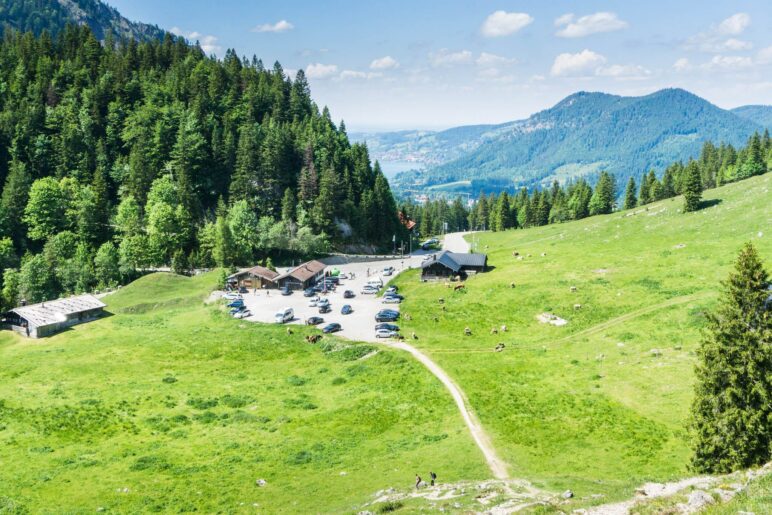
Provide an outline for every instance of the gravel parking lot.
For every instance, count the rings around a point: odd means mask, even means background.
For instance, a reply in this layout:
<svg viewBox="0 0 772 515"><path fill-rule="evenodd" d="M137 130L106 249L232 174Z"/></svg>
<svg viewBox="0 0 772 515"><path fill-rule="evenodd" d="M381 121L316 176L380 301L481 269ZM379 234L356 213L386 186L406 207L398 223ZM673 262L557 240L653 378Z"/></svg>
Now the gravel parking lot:
<svg viewBox="0 0 772 515"><path fill-rule="evenodd" d="M305 324L306 319L311 316L318 316L324 318L324 323L319 325L319 330L328 323L336 322L341 324L342 330L335 334L357 341L375 341L374 330L376 312L387 307L399 311L399 304L383 304L380 296L361 294L360 291L370 278L378 275L384 283L384 288L394 276L404 270L419 267L424 255L415 255L401 259L396 259L330 266L329 268L338 268L343 274L355 273L355 279L343 279L334 292L318 295L322 298L328 298L333 311L323 314L319 313L318 308L309 306L309 298L303 296L303 291L294 291L290 296L281 296L278 290L265 290L243 294L245 304L252 314L247 320L274 324L274 315L285 308L293 308L296 318L289 324ZM352 306L353 312L347 315L341 315L341 309L346 303ZM395 268L394 275L389 277L383 275L383 269L390 266ZM346 289L355 292L355 297L351 299L344 299L343 294Z"/></svg>

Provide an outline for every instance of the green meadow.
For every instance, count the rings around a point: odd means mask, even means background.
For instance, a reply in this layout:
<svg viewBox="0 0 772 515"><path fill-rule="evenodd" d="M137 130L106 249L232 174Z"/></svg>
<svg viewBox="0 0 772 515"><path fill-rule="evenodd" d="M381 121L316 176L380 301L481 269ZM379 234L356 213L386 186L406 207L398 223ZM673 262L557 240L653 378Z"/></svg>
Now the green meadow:
<svg viewBox="0 0 772 515"><path fill-rule="evenodd" d="M92 513L101 509L114 512L246 512L329 513L354 512L378 490L390 487L409 488L416 472L427 475L430 468L442 466L445 481L487 477L486 467L449 396L439 382L406 354L370 347L328 337L324 345L308 345L303 338L309 332L298 326L290 336L285 328L230 320L217 305L205 305L203 300L214 287L217 273L191 278L162 274L148 275L105 299L111 316L44 340L27 340L3 331L0 341L0 513Z"/></svg>
<svg viewBox="0 0 772 515"><path fill-rule="evenodd" d="M415 344L446 370L463 389L501 457L510 464L510 477L525 478L554 491L571 488L578 497L602 494L601 502L632 496L634 488L647 481L663 481L687 476L690 451L686 425L692 393L693 364L706 310L715 304L719 289L743 243L752 240L772 270L772 178L769 174L705 192L705 207L696 213L681 214L682 198L658 202L640 209L539 228L467 236L480 252L487 252L493 270L467 280L465 291L455 292L442 283L420 283L417 269L396 279L407 299L401 307L412 319L403 323L405 334L416 333ZM552 313L568 322L559 327L537 321L541 313ZM492 352L498 343L505 343L504 352ZM473 335L464 336L466 326Z"/></svg>

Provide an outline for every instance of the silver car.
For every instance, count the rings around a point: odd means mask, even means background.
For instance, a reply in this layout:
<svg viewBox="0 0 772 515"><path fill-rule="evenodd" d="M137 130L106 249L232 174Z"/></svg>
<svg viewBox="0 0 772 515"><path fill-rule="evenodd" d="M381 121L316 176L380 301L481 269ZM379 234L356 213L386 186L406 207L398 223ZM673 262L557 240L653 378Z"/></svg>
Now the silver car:
<svg viewBox="0 0 772 515"><path fill-rule="evenodd" d="M394 338L399 336L399 333L397 332L386 329L378 329L375 333L375 337L378 338Z"/></svg>

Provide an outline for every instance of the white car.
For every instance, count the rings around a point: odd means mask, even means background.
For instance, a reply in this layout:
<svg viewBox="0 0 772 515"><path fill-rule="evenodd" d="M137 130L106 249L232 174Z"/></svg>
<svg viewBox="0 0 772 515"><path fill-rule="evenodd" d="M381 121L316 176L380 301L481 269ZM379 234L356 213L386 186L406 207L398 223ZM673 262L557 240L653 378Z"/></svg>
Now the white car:
<svg viewBox="0 0 772 515"><path fill-rule="evenodd" d="M233 300L240 299L243 297L237 292L227 292L222 295L222 298L226 300Z"/></svg>
<svg viewBox="0 0 772 515"><path fill-rule="evenodd" d="M281 324L294 320L294 310L291 308L285 308L275 314L275 322Z"/></svg>
<svg viewBox="0 0 772 515"><path fill-rule="evenodd" d="M382 303L387 304L397 304L401 303L401 299L397 297L388 296L383 298Z"/></svg>
<svg viewBox="0 0 772 515"><path fill-rule="evenodd" d="M378 293L379 290L377 288L369 286L364 286L366 287L363 287L360 293L363 294L374 294Z"/></svg>
<svg viewBox="0 0 772 515"><path fill-rule="evenodd" d="M399 336L399 333L397 332L386 329L378 329L375 333L375 337L378 338L393 338Z"/></svg>
<svg viewBox="0 0 772 515"><path fill-rule="evenodd" d="M316 307L318 304L320 300L320 297L318 296L312 297L314 298L309 299L309 307Z"/></svg>
<svg viewBox="0 0 772 515"><path fill-rule="evenodd" d="M250 310L247 309L245 310L240 311L233 315L235 319L242 319L250 317L252 314Z"/></svg>
<svg viewBox="0 0 772 515"><path fill-rule="evenodd" d="M317 303L317 306L320 307L329 306L330 304L329 300L326 298L322 298L324 299L320 299Z"/></svg>

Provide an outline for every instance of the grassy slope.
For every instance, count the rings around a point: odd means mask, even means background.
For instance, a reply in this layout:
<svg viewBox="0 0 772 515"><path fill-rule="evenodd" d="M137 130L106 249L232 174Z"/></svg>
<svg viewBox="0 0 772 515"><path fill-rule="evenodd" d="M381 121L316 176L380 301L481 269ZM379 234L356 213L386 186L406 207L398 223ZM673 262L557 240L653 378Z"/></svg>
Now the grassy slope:
<svg viewBox="0 0 772 515"><path fill-rule="evenodd" d="M329 352L304 343L302 327L289 337L284 327L265 326L234 321L201 301L214 286L215 274L189 279L164 273L146 277L107 298L109 310L115 315L44 340L28 341L4 331L0 340L0 508L25 507L34 512L94 512L99 506L120 512L197 510L205 512L254 511L253 502L266 512L343 512L353 509L379 488L409 486L415 472L427 473L430 467L440 468L445 480L486 477L487 470L444 388L418 364L399 352L383 351L361 362L357 351ZM267 487L255 486L257 478L267 479Z"/></svg>
<svg viewBox="0 0 772 515"><path fill-rule="evenodd" d="M562 225L476 236L479 250L488 252L493 271L467 281L468 293L454 293L442 284L420 284L416 271L397 279L408 298L402 309L413 317L404 327L419 334L418 344L456 379L492 436L500 455L512 465L511 474L557 489L570 487L580 496L603 492L607 500L631 495L632 488L647 480L664 480L686 475L689 452L684 426L691 398L693 359L705 310L715 303L719 282L725 277L742 243L752 239L772 269L772 173L705 193L708 200L721 199L721 203L687 215L677 212L682 204L681 198L656 203L634 213L624 212ZM570 320L564 328L537 323L535 316L548 310ZM506 323L507 334L490 335L490 329ZM507 345L505 353L490 352L499 341ZM473 329L473 337L462 336L465 325ZM516 250L527 257L520 261L511 255ZM437 299L445 298L445 312ZM654 356L651 349L659 349L661 356Z"/></svg>

